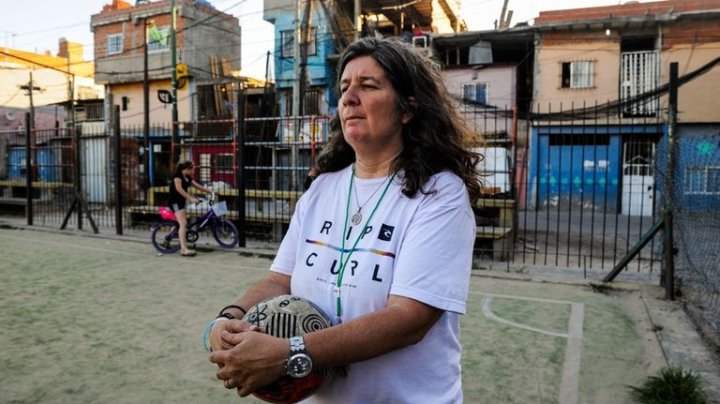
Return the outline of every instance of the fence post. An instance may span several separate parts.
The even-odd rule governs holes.
[[[664,252],[665,250],[664,261],[665,267],[661,279],[664,283],[665,289],[665,298],[668,300],[674,300],[674,256],[675,252],[673,236],[673,206],[675,199],[676,173],[677,123],[678,83],[678,63],[674,62],[670,64],[668,127],[668,150],[667,179],[665,185],[665,190],[666,200],[663,214],[664,218]]]
[[[32,182],[33,178],[32,161],[32,148],[33,144],[32,137],[33,132],[31,127],[32,121],[30,113],[26,113],[25,120],[25,133],[26,137],[25,152],[26,189],[26,215],[27,225],[33,225],[33,203],[32,199],[33,193]]]
[[[82,181],[81,177],[82,169],[81,165],[82,161],[81,154],[82,156],[81,143],[81,130],[79,125],[74,128],[74,135],[76,147],[75,152],[75,185],[77,205],[77,229],[82,231],[82,226],[83,218],[82,220],[83,207],[79,199],[82,194]]]
[[[245,139],[245,97],[243,83],[240,83],[237,94],[236,111],[236,135],[235,133],[236,154],[235,158],[236,164],[235,170],[236,176],[235,181],[238,192],[236,204],[238,211],[238,239],[238,247],[246,247],[246,215],[245,208],[246,202],[245,198],[244,165]]]
[[[121,147],[120,124],[120,107],[116,104],[113,109],[113,120],[114,150],[115,168],[114,172],[115,194],[115,213],[116,235],[123,235],[122,209],[123,208],[122,197],[121,168]]]

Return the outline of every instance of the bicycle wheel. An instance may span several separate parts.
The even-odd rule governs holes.
[[[176,222],[168,221],[158,223],[151,228],[151,240],[154,247],[159,252],[167,254],[176,252],[180,249],[180,245],[178,235],[178,225]]]
[[[212,227],[213,235],[215,239],[219,245],[225,248],[232,248],[236,246],[239,240],[239,233],[237,228],[230,220],[226,219],[221,219],[216,222]]]

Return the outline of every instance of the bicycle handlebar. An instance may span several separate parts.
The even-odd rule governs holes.
[[[194,205],[196,206],[204,202],[208,202],[211,206],[213,204],[216,199],[216,192],[212,192],[208,194],[210,196],[206,199],[202,198],[197,198],[198,202]]]

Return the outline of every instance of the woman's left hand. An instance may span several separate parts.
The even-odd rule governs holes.
[[[237,388],[239,396],[244,397],[260,388],[274,381],[285,374],[285,364],[289,351],[289,342],[285,339],[276,338],[260,332],[235,332],[224,330],[221,335],[222,340],[229,345],[235,345],[231,349],[213,352],[210,357],[210,361],[217,364],[220,368],[216,373],[217,379],[224,380],[226,388]]]

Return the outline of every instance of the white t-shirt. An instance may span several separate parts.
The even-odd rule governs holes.
[[[476,225],[466,189],[460,178],[447,171],[432,176],[423,189],[436,191],[429,194],[418,193],[413,199],[401,193],[402,183],[396,176],[369,223],[365,224],[382,195],[387,179],[355,179],[353,192],[347,200],[352,169],[348,168],[319,176],[298,202],[296,210],[271,270],[291,276],[291,294],[309,299],[321,307],[336,325],[336,285],[343,237],[345,233],[345,260],[362,227],[366,229],[348,262],[342,281],[342,323],[386,307],[389,294],[407,297],[446,311],[418,344],[399,349],[369,360],[348,365],[348,377],[335,377],[306,402],[317,403],[462,403],[459,328],[459,315],[465,313]],[[361,224],[352,225],[350,218],[358,207],[358,202],[363,205]],[[344,229],[347,209],[348,227]]]

